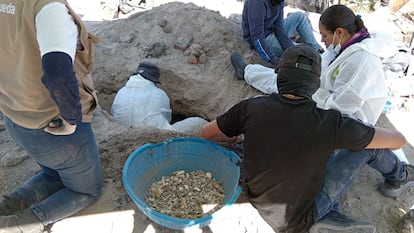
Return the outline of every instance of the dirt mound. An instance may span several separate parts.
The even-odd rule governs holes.
[[[172,109],[175,114],[187,116],[199,116],[211,120],[242,99],[260,93],[242,81],[235,79],[229,56],[234,51],[239,51],[248,62],[260,63],[262,59],[241,40],[240,24],[222,16],[217,12],[189,3],[172,2],[158,6],[150,10],[136,13],[127,18],[113,21],[85,22],[91,32],[101,38],[96,47],[95,71],[93,75],[101,106],[95,113],[93,124],[100,150],[105,180],[104,193],[99,202],[80,212],[77,216],[131,209],[135,210],[133,232],[142,233],[151,222],[136,207],[130,200],[122,186],[121,177],[123,165],[129,154],[138,147],[146,143],[155,143],[174,137],[199,135],[181,135],[173,132],[147,128],[126,128],[116,123],[110,115],[111,104],[116,93],[125,83],[141,61],[149,61],[158,65],[161,72],[161,86],[171,98]],[[396,233],[400,215],[399,208],[407,209],[414,204],[413,191],[407,192],[395,200],[383,197],[376,189],[376,184],[381,181],[381,177],[367,166],[354,183],[343,202],[344,212],[355,218],[366,220],[375,225],[380,233]],[[4,194],[38,171],[37,165],[21,150],[13,143],[4,130],[0,131],[0,161],[2,165],[0,172],[0,189]],[[238,201],[240,208],[230,215],[212,225],[210,229],[218,228],[215,232],[270,232],[263,229],[263,223],[250,205],[246,202],[244,194]],[[64,229],[65,224],[69,225],[72,232],[86,230],[78,224],[69,224],[71,220],[64,220],[54,225],[54,232],[62,232],[57,229]],[[171,230],[154,225],[156,232],[176,232]],[[98,228],[106,222],[97,220],[97,224],[87,223]],[[7,158],[14,158],[21,155],[20,161],[7,162]]]

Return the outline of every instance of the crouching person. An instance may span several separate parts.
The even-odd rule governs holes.
[[[201,134],[203,138],[218,142],[234,142],[238,135],[244,134],[244,164],[249,200],[268,224],[277,232],[371,232],[375,232],[375,227],[366,222],[351,219],[341,213],[338,206],[342,196],[356,175],[367,164],[383,175],[384,181],[380,186],[380,191],[387,196],[397,196],[407,188],[414,185],[414,168],[400,161],[390,149],[398,149],[406,143],[405,137],[399,132],[369,125],[355,119],[343,116],[339,111],[318,109],[311,97],[320,85],[321,59],[316,51],[304,45],[297,45],[289,48],[284,52],[277,67],[278,75],[277,83],[279,94],[265,95],[243,100],[202,128]]]
[[[4,115],[5,128],[12,139],[28,153],[40,167],[40,172],[33,176],[10,193],[3,195],[0,201],[0,233],[23,232],[27,233],[42,232],[44,227],[78,212],[98,200],[102,189],[102,178],[99,153],[91,125],[92,113],[97,105],[97,97],[92,85],[93,44],[95,40],[94,36],[88,33],[80,19],[64,0],[36,0],[30,1],[10,0],[10,10],[0,12],[0,30],[7,35],[0,38],[0,45],[0,110]]]

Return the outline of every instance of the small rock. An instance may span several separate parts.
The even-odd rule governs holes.
[[[168,24],[168,26],[167,24],[164,28],[163,26],[163,32],[167,33],[171,33],[173,31],[173,27],[172,26]]]
[[[241,24],[242,18],[241,14],[236,14],[234,13],[230,15],[229,18],[229,19],[237,24]]]
[[[205,54],[201,54],[199,58],[198,59],[199,63],[202,64],[206,63],[207,59],[207,56]]]
[[[160,27],[164,27],[168,25],[168,21],[164,19],[159,21],[159,25]]]
[[[181,32],[178,37],[175,43],[174,44],[174,48],[184,51],[191,43],[193,39],[193,37],[191,33],[185,32]]]
[[[135,35],[131,33],[129,34],[124,34],[120,36],[119,42],[124,43],[130,43],[134,41],[135,37]]]
[[[166,48],[166,45],[163,43],[158,42],[154,43],[152,47],[148,50],[148,53],[146,57],[153,57],[157,58],[163,55]]]
[[[194,44],[190,45],[191,56],[192,55],[193,55],[197,57],[199,57],[203,52],[202,46],[198,44]]]
[[[171,33],[173,28],[172,29],[172,25],[168,23],[168,21],[164,19],[159,21],[159,25],[162,29],[163,27],[163,32],[167,33]]]
[[[124,194],[119,196],[113,201],[113,203],[116,209],[121,210],[119,209],[124,209],[132,200],[129,196],[128,194]]]
[[[199,62],[196,56],[194,55],[190,55],[188,59],[188,63],[193,64],[198,64]]]

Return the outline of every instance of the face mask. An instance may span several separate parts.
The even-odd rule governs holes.
[[[327,48],[323,54],[321,56],[321,76],[324,75],[325,71],[327,70],[327,68],[336,57],[338,55],[341,48],[341,44],[339,42],[335,47],[332,42]],[[333,38],[333,42],[337,33],[335,32]]]
[[[341,39],[339,41],[337,45],[335,46],[334,47],[333,43],[335,40],[336,32],[334,32],[334,34],[332,42],[328,47],[327,50],[335,54],[335,56],[340,53],[339,52],[341,49],[341,43],[340,45]]]

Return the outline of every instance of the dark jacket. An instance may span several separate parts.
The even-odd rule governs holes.
[[[279,3],[274,3],[270,0],[246,0],[242,14],[242,27],[243,39],[256,49],[256,50],[264,60],[273,64],[277,63],[279,59],[270,49],[264,40],[269,34],[274,33],[282,48],[285,49],[293,45],[293,43],[288,36],[284,28],[284,1],[279,1]]]

